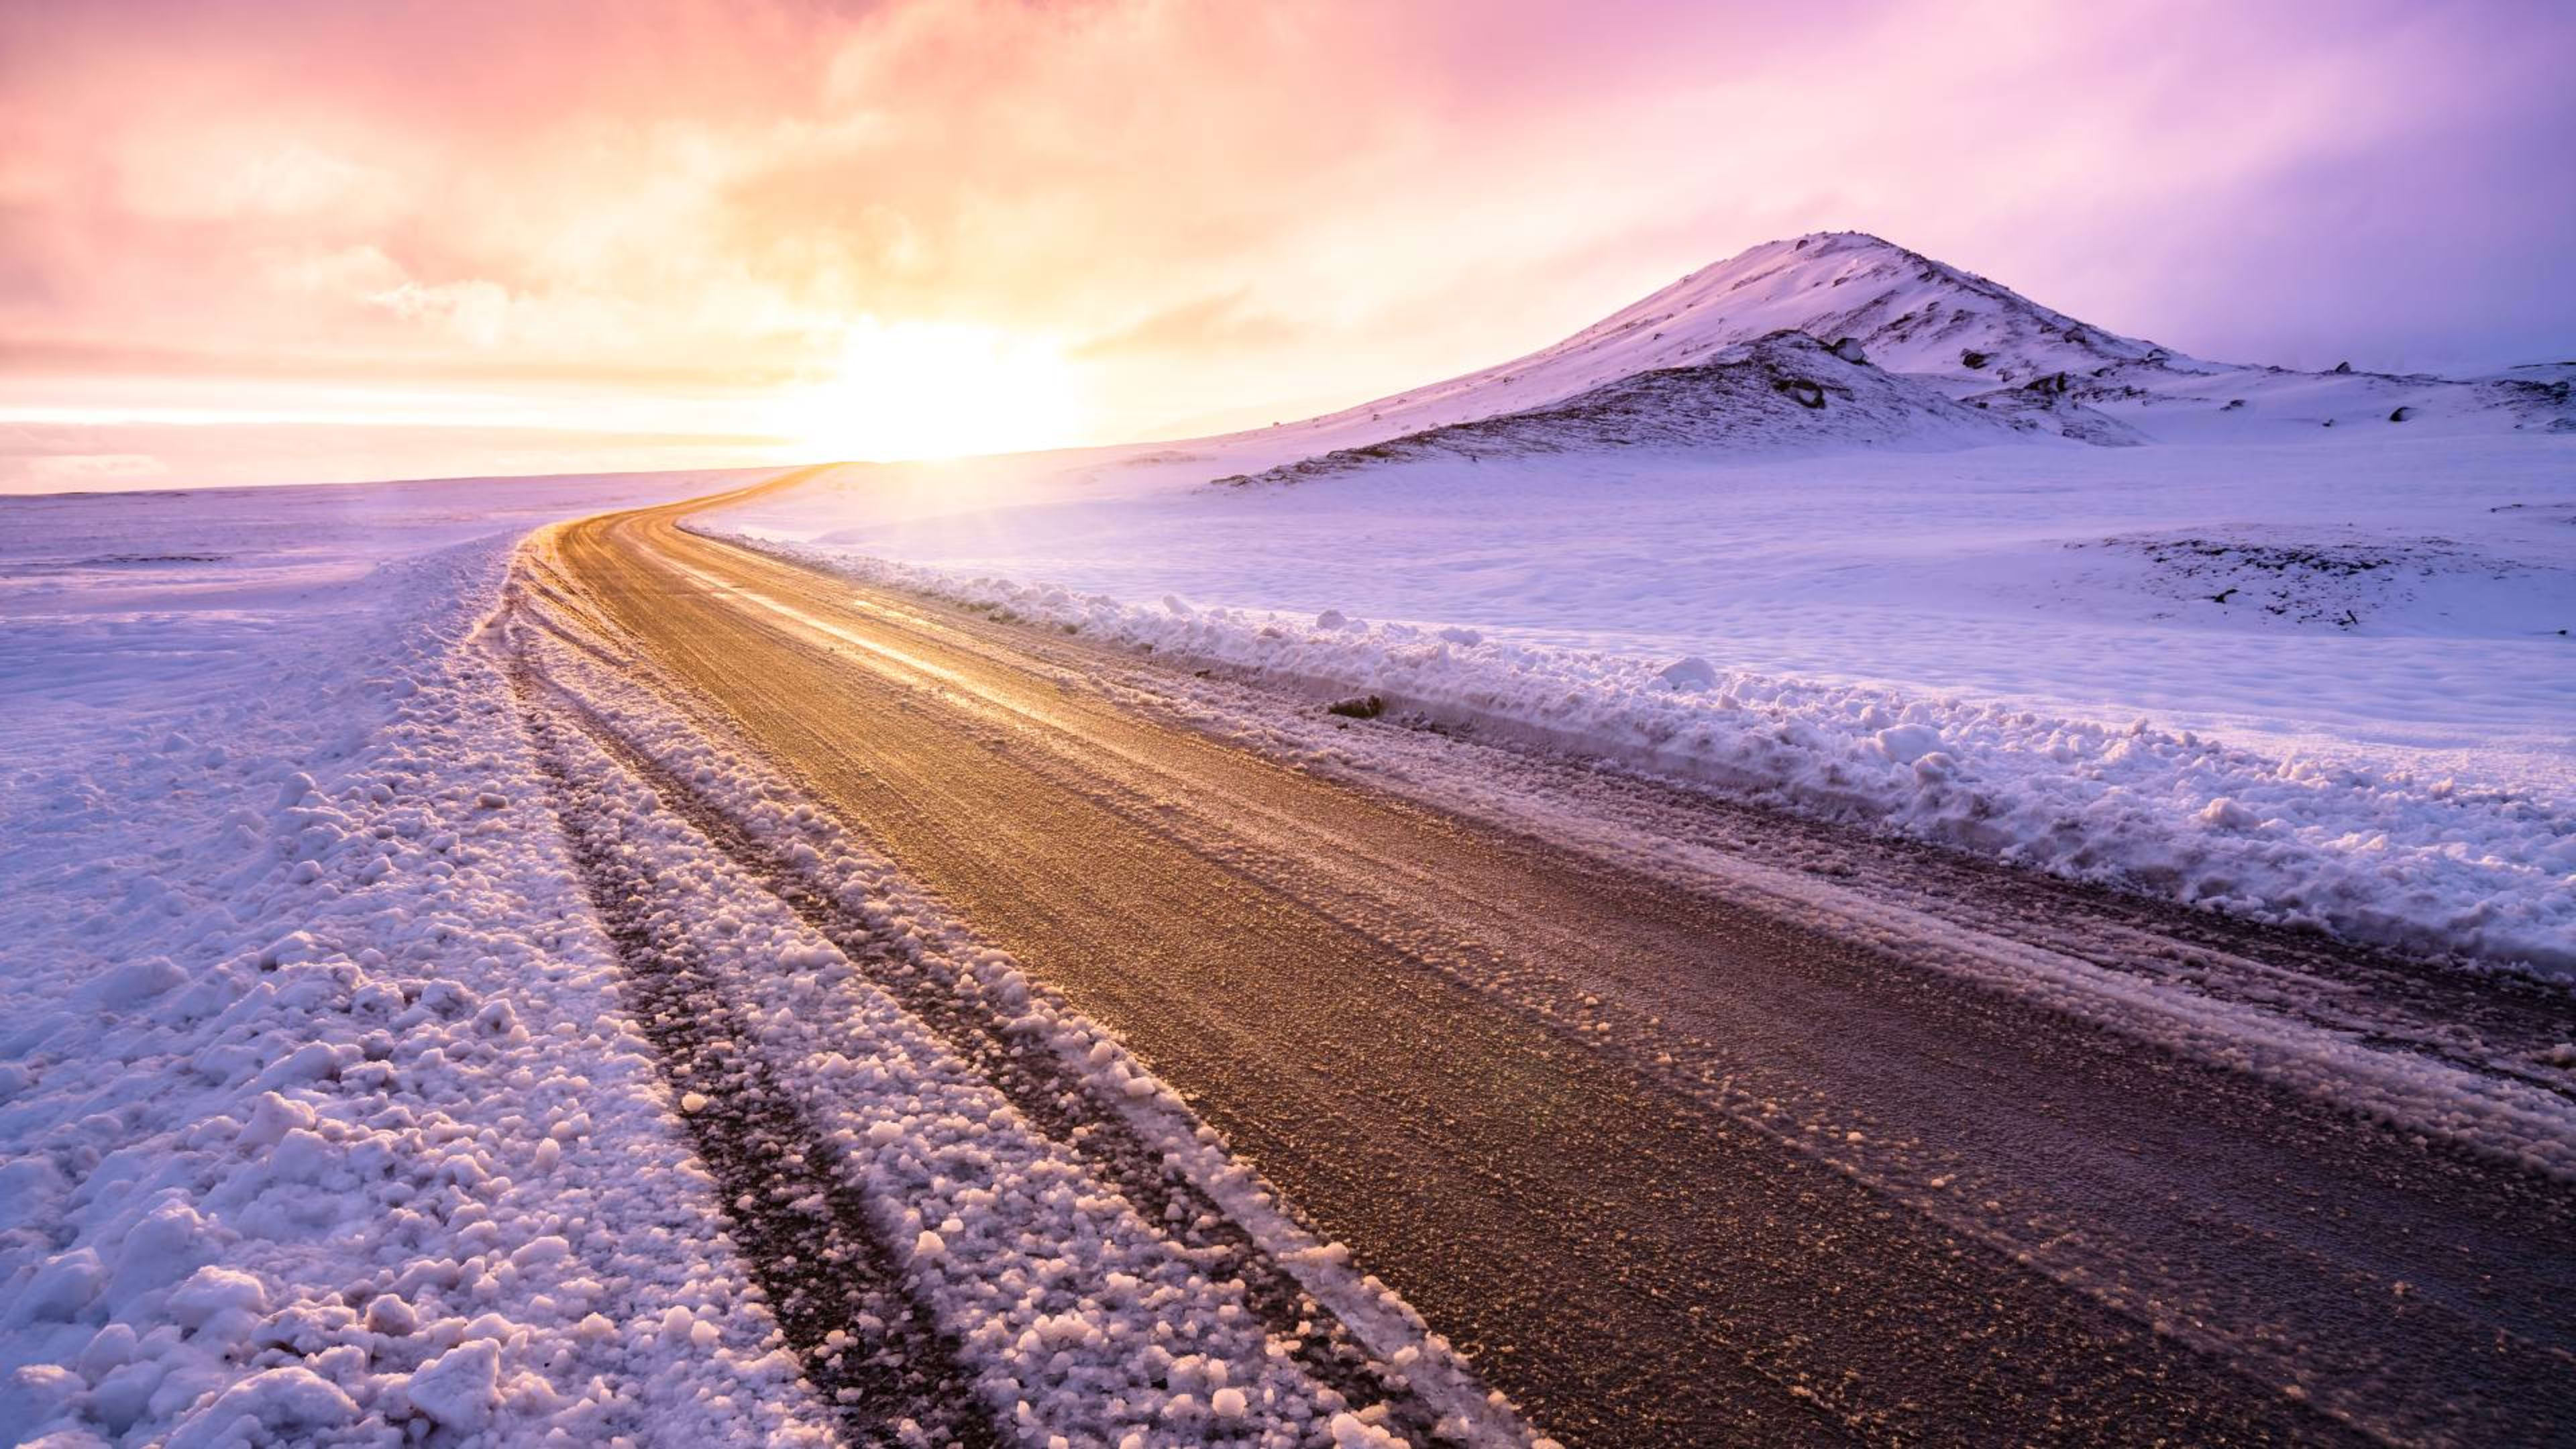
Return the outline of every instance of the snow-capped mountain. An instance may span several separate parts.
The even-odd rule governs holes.
[[[2546,365],[2473,380],[2352,371],[2313,373],[2209,361],[2093,325],[2036,303],[2001,285],[1865,233],[1838,232],[1774,241],[1692,274],[1553,346],[1489,369],[1263,433],[1271,444],[1302,444],[1310,462],[1337,456],[1336,472],[1378,447],[1407,456],[1437,432],[1441,450],[1470,451],[1467,439],[1444,430],[1526,415],[1530,424],[1487,432],[1572,445],[1555,408],[1642,376],[1747,360],[1734,351],[1790,331],[1812,339],[1842,364],[1914,385],[1923,429],[1889,431],[1882,417],[1858,427],[1847,440],[1856,446],[1920,445],[1942,429],[1936,396],[2003,418],[2010,432],[2106,444],[2313,435],[2338,425],[2409,423],[2469,431],[2576,430],[2568,366]],[[1629,417],[1594,440],[1603,444],[1772,445],[1785,436],[1772,422],[1753,427],[1731,406],[1694,416],[1688,410],[1733,391],[1667,382],[1628,397]],[[1834,416],[1804,419],[1789,433],[1820,444],[1839,432]],[[1649,396],[1678,413],[1647,423],[1633,412]]]

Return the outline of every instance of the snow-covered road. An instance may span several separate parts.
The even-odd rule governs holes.
[[[1274,1272],[1317,1301],[1293,1311],[1348,1350],[1292,1352],[1256,1401],[1296,1407],[1322,1383],[1403,1433],[1474,1402],[1474,1373],[1571,1441],[2062,1435],[2490,1440],[2540,1434],[2570,1411],[2559,1363],[2576,1338],[2563,1236],[2576,1221],[2576,1106],[2566,1068],[2576,1012],[2560,987],[2480,978],[1725,806],[1671,786],[1361,719],[1068,636],[817,573],[682,531],[666,510],[590,520],[544,540],[509,624],[557,719],[575,719],[638,810],[747,892],[731,907],[672,901],[663,918],[707,940],[665,949],[744,963],[737,989],[755,1000],[809,966],[800,925],[857,968],[843,987],[896,1008],[1009,1104],[1011,1125],[1153,1218],[1218,1237],[1167,1239],[1275,1324]],[[837,880],[926,886],[925,912],[975,945],[924,982],[829,902]],[[1077,1415],[1052,1358],[983,1356],[1027,1329],[987,1293],[953,1284],[926,1299],[971,1362],[1058,1418]],[[1028,1238],[1008,1194],[934,1224],[925,1206],[879,1229],[893,1251],[918,1227],[951,1263]],[[827,998],[786,995],[753,1012],[776,1060],[811,1064],[849,1046],[812,1028]],[[1126,1142],[1196,1142],[1212,1156],[1165,1177],[1204,1195],[1176,1210]],[[791,1070],[827,1130],[831,1111],[841,1089],[831,1071]],[[1468,1358],[1396,1345],[1417,1311]]]

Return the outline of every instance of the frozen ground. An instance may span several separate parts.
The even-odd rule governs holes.
[[[401,632],[431,612],[458,607],[424,559],[497,553],[536,524],[605,508],[712,491],[770,470],[66,495],[0,499],[0,683],[6,686],[9,729],[0,739],[0,765],[66,764],[172,727],[211,720],[244,729],[258,713],[286,729],[298,704],[317,704],[352,686],[343,672],[398,655]],[[262,696],[289,679],[306,694],[267,705]]]

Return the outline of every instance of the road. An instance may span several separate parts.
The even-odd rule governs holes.
[[[1073,641],[808,571],[682,529],[701,502],[584,519],[548,536],[549,564],[592,612],[847,825],[1150,1064],[1323,1234],[1399,1291],[1542,1427],[1569,1445],[1850,1442],[2551,1442],[2576,1432],[2576,1190],[2544,1171],[2336,1105],[2335,1093],[2142,1042],[2075,1011],[1946,967],[1901,928],[1846,932],[1684,871],[1643,869],[1493,817],[1284,763],[1085,680],[1143,668]],[[2090,892],[1882,850],[1862,868],[1947,876],[1961,913],[2080,927],[2143,962],[2223,958],[2250,972],[2336,982],[2432,1027],[2456,1013],[2535,1040],[2576,1038],[2576,1013],[2554,992],[2492,993],[2299,938],[2224,932]],[[1634,782],[1676,832],[1725,819],[1719,807]]]

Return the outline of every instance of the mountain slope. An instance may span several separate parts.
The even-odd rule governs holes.
[[[1721,447],[1733,451],[1807,451],[1854,447],[1932,451],[1999,443],[2027,433],[2065,431],[2062,418],[2037,409],[1993,409],[1959,403],[1930,387],[1839,353],[1792,329],[1712,353],[1703,362],[1631,374],[1546,406],[1417,431],[1381,442],[1335,450],[1263,471],[1216,480],[1229,485],[1302,481],[1354,471],[1379,463],[1447,458],[1469,461],[1617,449]],[[2060,407],[2069,416],[2084,409]]]
[[[1382,432],[1406,433],[1541,407],[1640,372],[1691,365],[1724,350],[1788,328],[1830,344],[1852,337],[1870,362],[1892,371],[1987,379],[1987,388],[2033,374],[2174,356],[2164,348],[2090,327],[1987,281],[1864,233],[1826,233],[1767,243],[1691,275],[1540,352],[1417,390],[1289,426],[1288,431],[1336,433],[1378,424]]]
[[[1539,414],[1627,379],[1726,360],[1729,351],[1792,330],[1867,364],[2009,420],[2017,430],[2116,446],[2152,441],[2306,437],[2338,425],[2401,423],[2459,431],[2576,430],[2567,369],[2545,366],[2472,381],[2352,371],[2310,373],[2208,361],[2103,329],[2038,304],[2005,287],[1865,233],[1823,233],[1762,244],[1675,283],[1556,344],[1507,363],[1370,403],[1244,437],[1255,458],[1350,456],[1327,471],[1339,471],[1372,447],[1419,449],[1422,435],[1497,419]],[[1767,439],[1738,425],[1707,426],[1678,415],[1651,428],[1663,440],[1730,446]],[[1565,444],[1561,418],[1505,431]],[[1687,408],[1705,390],[1667,385],[1655,391],[1668,405]],[[1453,434],[1437,446],[1454,452],[1471,446]]]
[[[1824,233],[1764,244],[1682,279],[1539,356],[1609,356],[1629,346],[1676,357],[1785,328],[1801,330],[1829,344],[1853,338],[1881,368],[1906,373],[2004,376],[2173,358],[2168,348],[2101,330],[2039,305],[2000,285],[1864,233]]]

